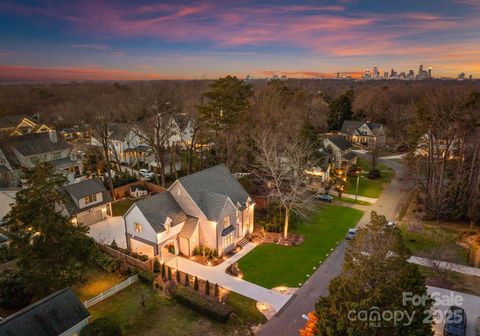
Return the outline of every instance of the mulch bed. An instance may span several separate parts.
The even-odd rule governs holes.
[[[299,245],[304,242],[305,237],[302,235],[291,233],[289,233],[287,239],[283,239],[283,234],[274,232],[268,232],[261,228],[256,228],[252,236],[252,242],[259,244],[277,244],[287,246],[295,246]]]

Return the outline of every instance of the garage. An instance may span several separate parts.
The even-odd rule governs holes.
[[[139,241],[132,238],[130,238],[130,245],[131,251],[142,255],[147,255],[150,259],[154,257],[154,248],[153,246]]]
[[[103,213],[101,209],[96,209],[91,211],[90,211],[86,214],[78,218],[79,223],[80,223],[87,226],[94,224],[103,220]]]

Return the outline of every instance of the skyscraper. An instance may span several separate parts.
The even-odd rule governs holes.
[[[373,78],[375,79],[379,79],[379,73],[377,65],[374,65],[373,70]]]

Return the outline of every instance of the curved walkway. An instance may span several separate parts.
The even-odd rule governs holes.
[[[272,305],[277,312],[283,307],[292,296],[287,294],[282,294],[266,288],[257,285],[239,278],[231,276],[226,273],[226,268],[237,261],[256,247],[257,245],[249,242],[243,249],[219,265],[215,266],[205,266],[183,257],[176,257],[167,262],[168,266],[181,271],[208,281],[213,284],[217,283],[220,286],[242,295],[258,301]]]

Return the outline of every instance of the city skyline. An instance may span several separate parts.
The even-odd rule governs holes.
[[[431,0],[419,2],[408,0],[397,3],[369,0],[331,0],[312,2],[265,1],[260,4],[253,1],[233,2],[195,1],[162,2],[88,1],[69,3],[51,1],[45,4],[35,1],[0,2],[0,26],[2,30],[0,53],[0,80],[4,81],[180,79],[216,78],[228,74],[240,76],[269,77],[275,74],[301,78],[334,77],[337,72],[348,73],[354,78],[361,78],[366,69],[377,65],[380,75],[393,69],[407,72],[421,64],[434,69],[435,76],[456,78],[461,72],[478,78],[480,74],[480,19],[480,2],[473,0]]]

